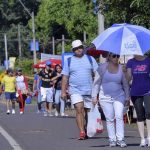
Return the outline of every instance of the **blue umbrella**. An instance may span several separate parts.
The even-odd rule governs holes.
[[[103,50],[117,54],[122,55],[141,55],[145,54],[149,49],[150,51],[150,30],[147,29],[141,26],[134,25],[123,23],[125,24],[115,24],[110,27],[103,32],[91,42],[95,45],[95,46],[97,50]]]

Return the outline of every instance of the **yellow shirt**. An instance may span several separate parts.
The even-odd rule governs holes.
[[[8,75],[4,76],[4,78],[2,80],[2,84],[4,84],[5,90],[5,92],[15,92],[15,88],[16,78],[13,76],[6,76]]]

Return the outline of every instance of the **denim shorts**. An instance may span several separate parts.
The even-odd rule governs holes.
[[[5,92],[5,96],[6,100],[16,100],[16,92]]]

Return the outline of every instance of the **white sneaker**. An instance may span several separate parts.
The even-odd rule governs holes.
[[[116,145],[116,141],[109,141],[109,146],[111,147],[115,147]]]
[[[54,115],[51,113],[52,112],[48,113],[48,116],[52,117]]]
[[[15,114],[15,110],[13,108],[12,110],[12,114]]]
[[[39,114],[40,112],[38,109],[36,113]]]
[[[116,144],[122,148],[125,147],[127,147],[127,145],[124,140],[118,140]]]
[[[55,116],[57,117],[58,116],[58,112],[56,110],[55,112]]]
[[[5,113],[10,114],[10,110],[6,110],[8,111]]]
[[[147,144],[149,148],[150,146],[150,138],[147,138]]]
[[[47,112],[44,112],[44,117],[47,117],[48,116]]]
[[[23,113],[23,111],[20,111],[20,115],[24,114]]]
[[[147,143],[146,139],[141,139],[140,147],[144,147],[148,144]]]
[[[68,115],[64,113],[61,113],[62,118],[63,117],[67,117]]]

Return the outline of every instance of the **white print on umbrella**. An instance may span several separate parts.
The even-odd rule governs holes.
[[[123,39],[121,47],[121,53],[119,54],[124,55],[132,55],[137,53],[141,55],[143,55],[138,41],[135,35],[135,34],[132,33],[131,30],[127,29],[129,28],[124,27],[122,39]]]

